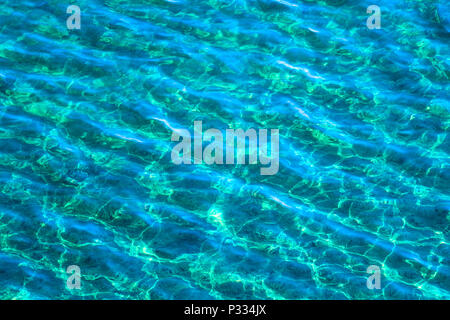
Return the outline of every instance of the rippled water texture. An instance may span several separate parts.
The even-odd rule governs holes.
[[[448,1],[348,1],[214,0],[50,1],[2,0],[0,12],[0,299],[450,299],[450,139],[449,40],[450,6]],[[193,129],[193,121],[202,119],[204,128],[280,129],[280,168],[277,175],[261,176],[258,165],[176,165],[171,162],[172,131],[177,128]],[[81,7],[81,30],[66,29],[66,9],[71,3]],[[81,290],[66,288],[66,267],[77,264],[81,270]],[[381,29],[368,30],[366,8],[373,3],[381,7]],[[381,289],[368,290],[366,283],[370,264],[381,267]]]

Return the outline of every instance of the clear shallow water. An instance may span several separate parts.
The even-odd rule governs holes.
[[[5,299],[392,299],[450,299],[449,84],[449,6],[445,1],[223,1],[76,1],[81,8],[81,30],[66,30],[66,2],[8,0],[0,3],[0,298]],[[192,128],[194,120],[202,120],[205,128],[280,128],[280,171],[275,176],[260,176],[258,166],[173,165],[170,158],[172,128]],[[65,269],[70,265],[79,265],[82,273],[81,290],[67,290]],[[368,30],[366,8],[373,3],[381,7],[381,30]],[[382,267],[381,290],[368,290],[366,284],[368,265]]]

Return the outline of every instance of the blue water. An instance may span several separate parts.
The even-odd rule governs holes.
[[[3,0],[0,11],[0,299],[450,299],[450,106],[449,73],[450,7],[448,1],[349,1],[213,0],[49,1]],[[280,129],[279,171],[273,175],[260,175],[260,165],[174,164],[171,158],[173,132],[182,128],[193,132],[193,122],[202,120],[204,129],[215,128],[223,132],[228,128]],[[71,3],[81,7],[81,29],[68,30],[66,9]],[[366,8],[373,3],[381,8],[381,29],[368,29]],[[380,269],[380,289],[367,288],[369,265]],[[66,271],[71,264],[80,267],[80,288],[69,287],[73,279]]]

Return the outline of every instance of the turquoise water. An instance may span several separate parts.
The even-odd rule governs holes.
[[[450,299],[450,121],[449,58],[450,6],[447,1],[378,1],[173,0],[42,1],[4,0],[0,5],[0,299]],[[280,133],[280,171],[275,175],[261,176],[258,165],[173,165],[171,133],[178,127],[192,131],[194,120],[201,120],[206,128],[278,128]],[[81,9],[81,30],[67,30],[67,5],[76,3]],[[373,3],[381,7],[381,29],[368,30],[366,8]],[[77,264],[81,271],[81,289],[68,289],[66,267]],[[381,289],[367,289],[366,282],[370,264],[381,268]]]

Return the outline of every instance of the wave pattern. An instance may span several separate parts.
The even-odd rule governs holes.
[[[376,1],[382,12],[381,30],[369,30],[366,25],[368,1],[324,0],[320,1],[242,0],[105,0],[77,0],[81,10],[81,30],[67,30],[66,3],[54,0],[44,1],[5,0],[0,7],[0,299],[450,299],[450,178],[449,1]],[[206,128],[280,128],[280,171],[274,176],[261,176],[256,165],[173,165],[170,158],[172,128],[192,129],[194,120],[202,120]],[[66,267],[78,264],[82,275],[81,290],[66,289]],[[366,268],[374,264],[382,269],[381,290],[368,290]]]

